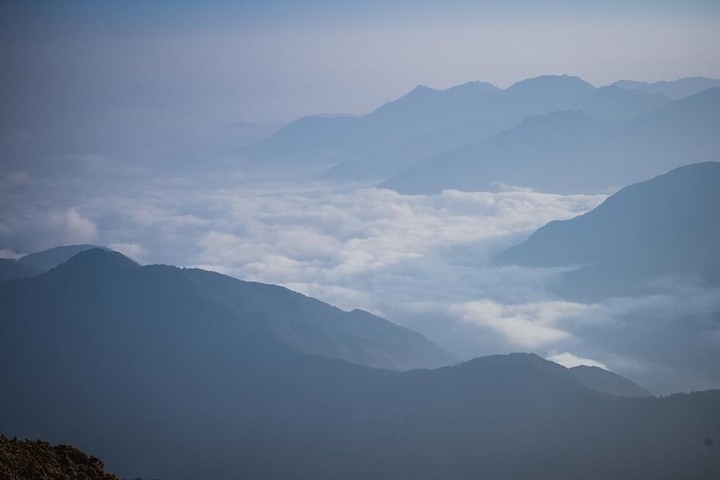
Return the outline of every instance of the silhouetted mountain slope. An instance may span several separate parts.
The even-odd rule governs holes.
[[[641,180],[657,172],[686,164],[720,157],[720,88],[713,88],[622,123],[602,122],[575,112],[562,112],[528,119],[516,127],[497,134],[481,143],[434,157],[413,166],[382,183],[381,187],[394,189],[402,194],[434,193],[442,189],[489,190],[498,182],[560,193],[597,191]]]
[[[653,395],[650,392],[631,381],[623,377],[598,367],[582,365],[568,369],[568,374],[576,381],[582,385],[595,391],[621,397],[648,397]]]
[[[14,394],[0,405],[0,428],[11,434],[37,436],[88,447],[102,455],[110,469],[126,475],[174,479],[289,478],[325,479],[538,478],[700,478],[720,472],[720,460],[703,441],[720,437],[720,392],[676,396],[664,399],[619,399],[583,388],[565,368],[529,354],[485,357],[451,367],[394,373],[295,352],[253,327],[236,334],[215,311],[206,311],[200,326],[187,320],[185,305],[179,305],[172,322],[159,325],[155,316],[114,326],[111,335],[102,332],[117,321],[111,312],[88,323],[75,320],[83,314],[64,301],[54,317],[38,321],[45,327],[34,332],[14,351],[0,350],[0,382]],[[208,335],[208,323],[225,328],[222,346]],[[48,275],[13,283],[26,286],[35,284]],[[193,330],[193,337],[186,337],[178,330]],[[16,314],[9,318],[14,322],[28,317]],[[139,270],[127,264],[126,274]],[[182,304],[181,290],[175,300]]]
[[[570,220],[551,222],[533,233],[525,243],[507,250],[497,257],[501,262],[532,266],[585,266],[567,274],[562,290],[577,295],[623,292],[630,293],[632,287],[663,275],[698,276],[709,282],[720,283],[720,163],[708,162],[682,167],[644,182],[625,187],[590,212]]]
[[[0,480],[35,480],[42,479],[65,480],[118,480],[116,476],[104,472],[104,466],[102,461],[68,445],[61,445],[53,446],[46,442],[40,441],[9,439],[0,434]]]
[[[393,369],[403,369],[436,366],[453,362],[453,357],[430,342],[417,332],[398,326],[381,318],[360,310],[345,312],[317,300],[286,289],[282,287],[250,282],[242,282],[233,278],[207,271],[186,269],[181,271],[212,296],[230,307],[242,318],[250,318],[261,325],[263,330],[302,352],[337,358],[369,366]]]
[[[85,245],[72,245],[55,247],[42,251],[26,255],[18,260],[19,262],[43,272],[51,269],[65,262],[73,256],[87,250],[97,248],[103,248],[98,246],[83,244]]]
[[[504,91],[509,103],[516,108],[521,108],[530,115],[545,114],[550,107],[551,111],[572,109],[585,97],[595,90],[594,86],[577,77],[565,75],[556,76],[552,75],[545,75],[517,82]]]
[[[546,478],[712,478],[720,472],[720,459],[705,439],[720,439],[720,391],[664,398],[624,399],[596,392],[598,381],[586,388],[573,371],[530,354],[485,357],[451,367],[401,372],[374,369],[300,351],[293,335],[319,342],[314,312],[336,311],[326,305],[278,287],[242,282],[208,272],[163,266],[140,266],[118,253],[95,249],[80,253],[58,267],[38,276],[0,283],[0,385],[6,394],[0,404],[0,430],[11,436],[39,438],[76,445],[100,455],[110,470],[129,477],[186,479],[285,478],[317,479]],[[382,319],[357,311],[334,317],[334,323],[348,323],[325,336],[356,334],[364,339],[380,330],[393,346],[398,335]]]
[[[626,80],[621,80],[612,84],[614,87],[631,90],[637,90],[653,94],[658,93],[674,99],[678,99],[697,94],[714,87],[720,87],[720,80],[701,77],[689,77],[671,81],[662,81],[650,83]]]
[[[27,265],[13,259],[4,259],[0,258],[0,281],[3,281],[16,278],[29,277],[41,273],[41,270],[31,265]]]
[[[37,282],[15,283],[9,289],[45,288],[43,295],[49,305],[62,305],[67,299],[75,299],[87,321],[107,315],[129,316],[126,321],[138,321],[149,316],[169,321],[178,310],[177,302],[185,304],[184,313],[179,317],[194,321],[188,312],[194,312],[198,320],[206,317],[203,311],[211,311],[233,323],[232,328],[242,331],[251,328],[261,331],[300,351],[343,359],[371,366],[399,369],[439,365],[451,362],[452,357],[417,333],[365,312],[355,311],[348,313],[316,300],[277,286],[242,281],[212,272],[157,265],[142,267],[117,252],[94,249],[77,254],[64,264],[37,278]],[[72,284],[81,289],[64,292]],[[130,305],[124,304],[127,298],[135,299]],[[90,303],[82,307],[84,299]]]

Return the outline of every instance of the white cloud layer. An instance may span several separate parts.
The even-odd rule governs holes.
[[[535,351],[568,366],[577,363],[596,365],[626,375],[656,392],[720,385],[720,341],[720,292],[680,278],[660,284],[652,295],[611,299],[593,304],[573,303],[558,298],[545,287],[560,270],[494,266],[488,261],[494,253],[525,238],[530,232],[551,220],[570,218],[589,210],[606,198],[601,195],[557,195],[514,189],[491,193],[444,192],[433,196],[403,196],[391,191],[326,184],[253,183],[242,173],[156,180],[130,178],[55,179],[51,182],[17,173],[0,177],[0,201],[9,207],[0,211],[0,249],[5,257],[67,243],[94,242],[118,250],[143,263],[164,263],[210,269],[243,279],[279,284],[346,309],[363,308],[417,330],[464,358],[478,355],[523,350]]]

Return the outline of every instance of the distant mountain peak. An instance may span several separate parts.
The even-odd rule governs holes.
[[[514,366],[518,367],[539,369],[546,372],[550,372],[562,374],[568,369],[556,363],[543,358],[534,353],[516,352],[507,354],[498,354],[475,358],[465,363],[470,367],[488,364],[493,365]]]
[[[71,271],[83,270],[100,272],[108,270],[139,268],[141,266],[131,259],[120,253],[115,251],[103,248],[91,248],[91,249],[80,252],[56,268],[56,270]]]
[[[429,87],[425,85],[420,84],[416,86],[408,93],[411,94],[425,94],[434,92],[438,92],[439,90]]]
[[[519,81],[509,87],[506,91],[514,91],[528,89],[545,88],[549,87],[566,88],[572,87],[586,89],[588,92],[596,88],[592,85],[579,77],[564,74],[562,75],[543,75]]]
[[[610,395],[625,397],[646,397],[653,396],[650,392],[631,381],[612,372],[596,367],[583,366],[568,368],[532,353],[517,353],[491,355],[473,359],[461,365],[474,371],[489,368],[496,372],[501,372],[505,375],[510,375],[510,372],[525,372],[532,375],[543,376],[549,375],[592,391]]]
[[[17,260],[25,265],[29,265],[42,271],[47,271],[63,263],[73,256],[84,251],[92,249],[104,249],[105,247],[87,244],[79,244],[75,245],[66,245],[54,247],[46,250],[29,254]]]
[[[501,90],[496,86],[491,83],[475,80],[476,81],[471,81],[448,88],[446,91],[454,91],[452,92],[460,91],[464,91],[468,90],[479,92],[485,92],[489,93],[499,91]]]

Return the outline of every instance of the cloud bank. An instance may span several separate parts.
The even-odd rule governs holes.
[[[606,197],[602,195],[557,195],[510,188],[495,193],[446,191],[434,196],[404,196],[388,190],[324,183],[302,184],[249,181],[245,173],[152,179],[140,176],[37,179],[17,172],[0,176],[0,200],[9,207],[0,212],[0,249],[6,257],[66,243],[99,243],[122,252],[143,263],[165,263],[214,270],[243,279],[282,285],[346,309],[363,308],[420,331],[463,358],[512,351],[533,351],[567,366],[586,363],[619,372],[658,392],[720,385],[720,314],[720,293],[687,279],[666,280],[653,295],[610,299],[592,304],[568,302],[551,294],[545,287],[561,270],[491,266],[487,259],[500,250],[523,240],[530,232],[551,220],[570,218],[590,210]]]

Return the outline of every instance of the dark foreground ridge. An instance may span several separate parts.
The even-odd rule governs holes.
[[[0,480],[36,480],[41,479],[64,480],[119,480],[116,476],[105,472],[103,462],[98,458],[91,456],[76,448],[66,445],[58,445],[54,446],[46,442],[38,440],[25,440],[9,439],[0,434]]]
[[[534,232],[525,243],[508,249],[497,257],[501,263],[531,266],[583,266],[577,270],[566,274],[558,290],[571,297],[585,299],[631,292],[654,279],[669,276],[695,276],[710,285],[720,284],[720,176],[720,162],[704,162],[681,167],[659,176],[621,189],[592,211],[570,220],[551,222]]]

